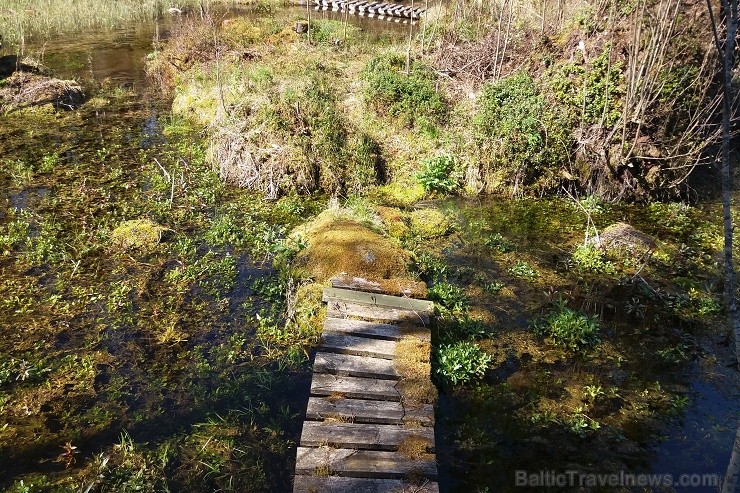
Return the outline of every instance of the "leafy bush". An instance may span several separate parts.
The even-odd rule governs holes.
[[[503,253],[511,252],[515,250],[516,248],[515,244],[514,244],[508,240],[499,233],[495,233],[484,238],[484,244],[488,247],[496,251]]]
[[[532,183],[550,171],[554,173],[558,166],[567,160],[571,140],[567,126],[563,125],[553,111],[548,110],[544,99],[540,94],[532,78],[527,73],[519,72],[498,82],[486,84],[478,101],[479,109],[473,120],[474,128],[474,136],[479,146],[482,163],[504,171],[515,186]]]
[[[441,282],[434,285],[429,289],[428,294],[429,299],[438,303],[445,308],[454,311],[462,312],[467,309],[469,303],[463,290],[458,286],[445,282]]]
[[[564,348],[575,351],[593,346],[599,342],[599,326],[598,319],[573,310],[560,303],[556,309],[534,325],[534,332],[541,337],[550,337],[555,344]]]
[[[420,125],[427,122],[440,123],[448,113],[448,106],[445,100],[437,91],[435,86],[436,76],[432,69],[425,64],[417,61],[412,62],[410,72],[407,76],[404,72],[406,63],[404,56],[397,54],[389,54],[377,57],[370,61],[362,73],[362,78],[366,82],[365,95],[368,105],[380,114],[387,114],[401,121],[405,126],[412,127]]]
[[[614,274],[616,270],[613,263],[604,259],[603,253],[595,246],[591,244],[579,245],[571,255],[576,267],[579,271],[597,274]]]
[[[426,252],[422,252],[415,255],[414,267],[422,279],[428,282],[438,282],[446,278],[447,274],[447,265],[443,259]]]
[[[454,157],[450,156],[440,156],[422,161],[422,168],[416,176],[418,180],[427,192],[432,192],[451,193],[457,189],[459,185],[459,179],[456,172],[456,162]]]
[[[435,373],[443,382],[454,385],[466,382],[476,378],[480,378],[484,376],[490,362],[492,358],[473,342],[462,341],[457,343],[440,346],[436,353],[436,366]]]
[[[528,263],[522,260],[518,260],[513,266],[508,269],[511,274],[523,279],[531,281],[539,276],[538,272]]]

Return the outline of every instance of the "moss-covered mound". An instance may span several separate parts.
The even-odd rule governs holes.
[[[84,101],[84,93],[80,85],[75,81],[58,79],[33,73],[19,71],[12,74],[0,83],[0,109],[4,112],[31,106],[40,106],[50,104],[57,108],[72,109],[77,107]]]
[[[122,222],[111,234],[111,243],[114,249],[130,250],[151,251],[161,240],[163,234],[167,229],[148,219],[137,219]]]
[[[412,212],[410,217],[411,221],[411,228],[414,233],[426,238],[430,238],[443,236],[449,232],[451,228],[451,223],[447,216],[442,212],[436,209],[428,208],[430,209],[420,209]]]
[[[408,274],[407,269],[411,259],[410,254],[399,246],[395,241],[379,234],[358,222],[330,210],[325,211],[295,233],[304,237],[309,245],[297,256],[297,262],[301,269],[305,269],[307,275],[321,283],[335,276],[343,274],[375,281],[406,278]]]

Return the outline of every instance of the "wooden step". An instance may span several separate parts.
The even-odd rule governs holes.
[[[389,451],[397,451],[400,444],[411,437],[417,437],[429,443],[428,453],[433,453],[434,443],[434,431],[432,427],[422,428],[407,427],[396,425],[388,425],[307,421],[303,425],[300,445],[304,447],[317,447],[327,445],[337,448],[347,448]]]
[[[430,301],[375,293],[336,288],[325,288],[323,291],[323,300],[326,301],[332,299],[355,303],[392,308],[397,308],[432,314],[434,310],[434,303]]]
[[[430,332],[427,328],[420,326],[411,324],[401,327],[397,325],[368,321],[328,317],[325,321],[323,329],[324,333],[343,333],[360,337],[366,337],[378,339],[397,341],[404,337],[415,337],[425,341],[430,341]]]
[[[354,478],[335,476],[317,476],[297,475],[295,479],[293,493],[439,493],[437,482],[424,481],[420,484],[412,484],[394,479],[382,479]]]
[[[327,317],[342,318],[357,317],[369,320],[388,322],[408,322],[428,326],[430,317],[430,313],[412,311],[411,310],[352,303],[330,298],[327,304]]]
[[[399,402],[364,400],[348,398],[330,399],[319,397],[311,397],[308,402],[306,416],[307,420],[315,420],[338,419],[356,423],[395,424],[401,424],[405,421],[412,421],[423,426],[434,426],[434,408],[430,405],[424,405],[414,409],[405,406]]]
[[[423,459],[408,458],[397,452],[356,450],[352,449],[338,449],[326,447],[313,448],[309,447],[297,447],[296,474],[314,475],[332,475],[350,477],[387,479],[403,479],[411,475],[425,477],[432,480],[436,479],[437,471],[434,455],[426,453]]]
[[[386,380],[322,374],[313,374],[311,386],[311,395],[318,396],[342,396],[346,398],[379,400],[390,401],[400,401],[400,392],[394,387],[398,382],[391,380]]]
[[[377,358],[373,358],[351,355],[320,352],[316,354],[313,367],[314,373],[326,373],[335,375],[394,380],[398,380],[399,375],[392,360]]]
[[[393,359],[395,355],[397,342],[391,341],[333,333],[323,333],[321,337],[321,349],[325,351],[343,354],[363,356],[374,358]]]
[[[361,337],[370,337],[380,339],[397,341],[401,339],[402,333],[400,327],[396,325],[365,321],[336,318],[327,317],[325,321],[324,326],[324,332],[336,332],[349,334]]]

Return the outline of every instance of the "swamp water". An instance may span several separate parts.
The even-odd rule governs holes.
[[[277,315],[282,310],[283,284],[268,262],[286,231],[317,212],[324,200],[285,198],[272,203],[222,185],[205,163],[197,132],[168,115],[166,104],[150,92],[143,75],[144,60],[158,31],[154,24],[63,38],[47,42],[43,59],[59,76],[90,80],[99,87],[90,101],[76,112],[11,114],[0,119],[0,452],[0,485],[14,491],[290,491],[294,452],[308,387],[305,336],[280,332]],[[705,221],[700,210],[606,206],[596,215],[599,228],[618,220],[628,221],[666,242],[667,262],[677,266],[642,275],[665,295],[658,301],[638,286],[573,274],[569,253],[583,238],[585,219],[566,201],[488,201],[441,204],[457,216],[457,233],[429,245],[429,254],[446,260],[435,280],[461,286],[470,302],[470,315],[485,321],[477,342],[496,356],[483,381],[445,390],[440,401],[437,434],[442,488],[447,491],[515,491],[514,471],[577,470],[591,472],[724,473],[740,408],[737,379],[725,369],[728,354],[714,330],[717,287],[703,286],[716,277],[709,246],[718,232],[718,221]],[[603,315],[604,348],[583,359],[544,346],[531,333],[530,322],[545,311],[560,293],[573,307]],[[111,233],[122,221],[148,217],[166,228],[161,241],[128,252],[111,243]],[[676,277],[686,292],[700,293],[684,298],[674,294]],[[437,342],[453,342],[461,336],[439,333]],[[558,491],[570,489],[535,487],[530,491]],[[676,491],[717,491],[710,487]]]

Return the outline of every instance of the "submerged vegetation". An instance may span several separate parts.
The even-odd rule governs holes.
[[[323,321],[322,288],[337,274],[368,277],[389,292],[432,299],[437,308],[431,343],[406,335],[398,345],[404,394],[438,407],[437,456],[448,491],[512,491],[515,470],[565,469],[597,473],[650,471],[651,451],[691,407],[695,381],[737,390],[738,376],[727,371],[729,332],[721,325],[720,226],[714,205],[657,202],[696,190],[689,171],[706,160],[715,138],[716,99],[701,10],[680,0],[648,2],[542,2],[520,9],[511,1],[432,7],[423,25],[394,27],[377,36],[324,15],[310,20],[309,35],[292,30],[306,12],[255,2],[249,15],[222,20],[208,15],[207,8],[177,22],[167,40],[157,39],[148,61],[147,76],[166,101],[104,81],[88,90],[92,97],[74,112],[46,108],[9,113],[0,125],[0,443],[2,486],[13,491],[289,491],[312,353]],[[8,40],[32,30],[29,18],[12,9],[4,12]],[[735,423],[718,417],[719,425],[698,440],[720,455],[727,444],[722,427]],[[155,1],[130,11],[128,18],[149,18],[165,7]],[[94,25],[111,25],[128,3],[119,2]],[[38,34],[67,29],[69,25],[37,25]],[[428,449],[427,443],[403,445],[410,456]]]

